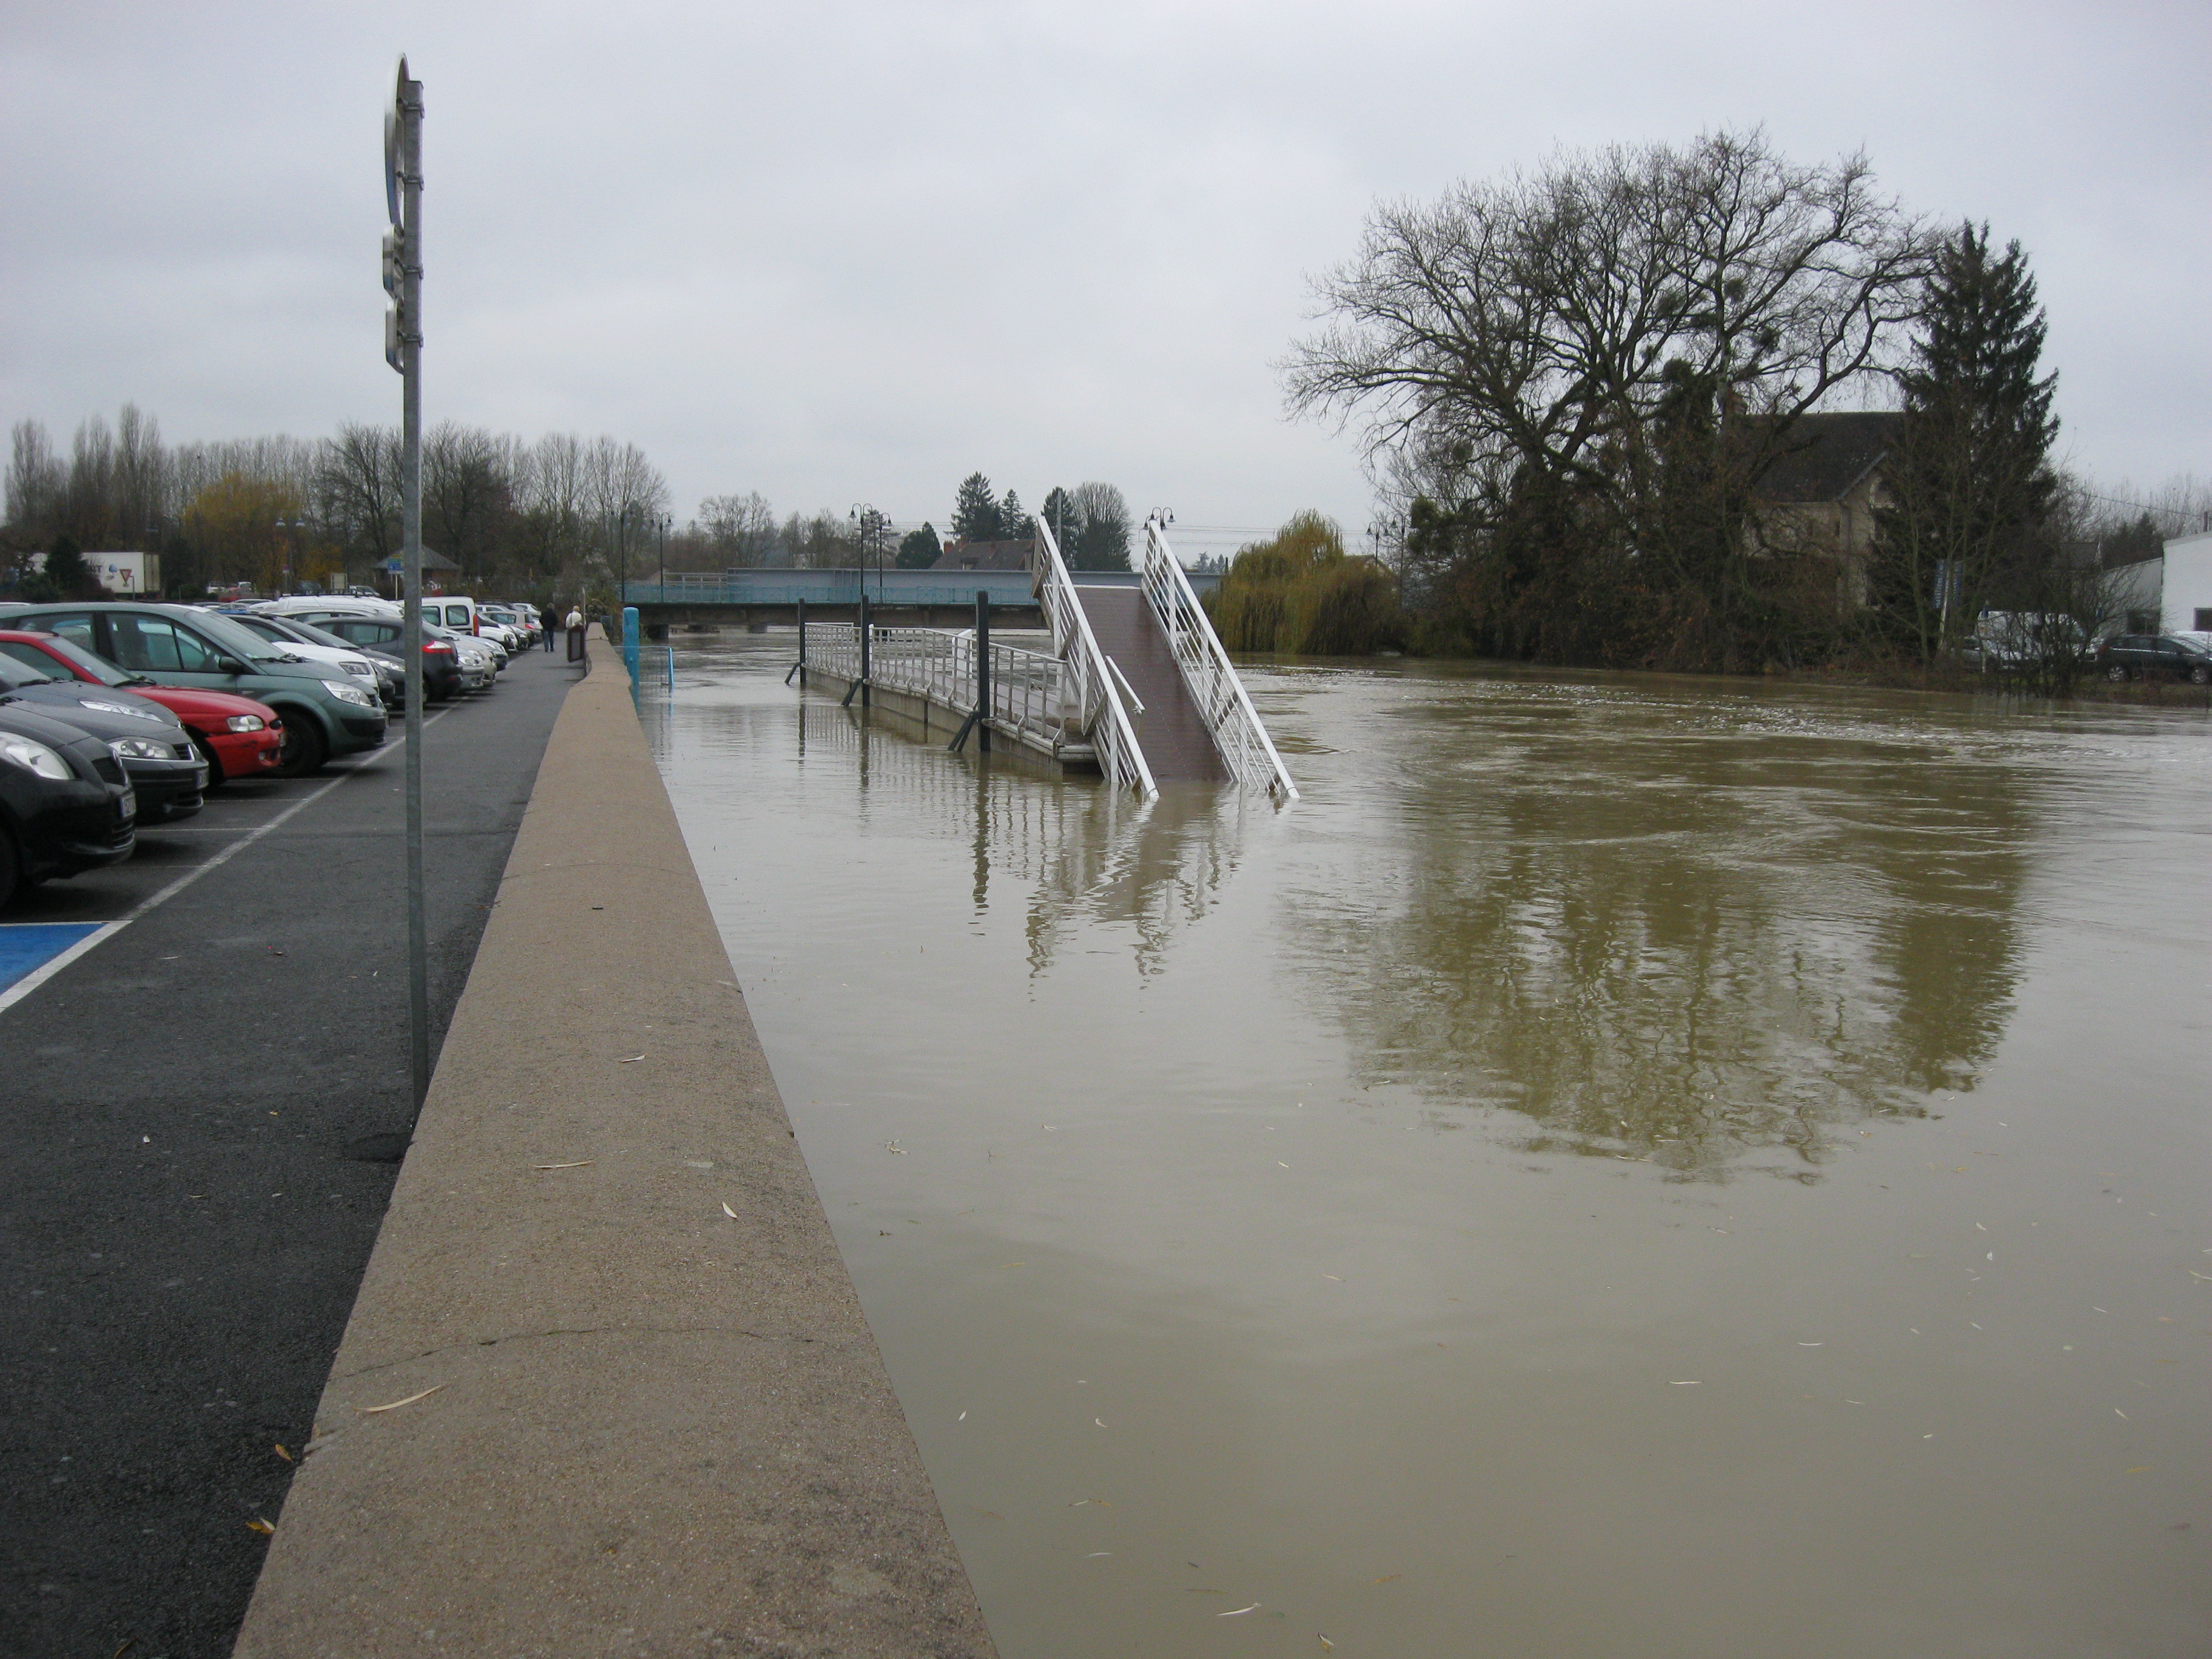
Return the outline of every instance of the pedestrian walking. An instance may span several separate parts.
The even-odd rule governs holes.
[[[543,647],[550,654],[555,651],[555,635],[556,629],[554,614],[550,606],[541,617],[541,629]]]

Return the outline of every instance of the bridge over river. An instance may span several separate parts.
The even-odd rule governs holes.
[[[1098,772],[1112,784],[1149,798],[1164,781],[1229,781],[1288,800],[1298,793],[1158,520],[1147,521],[1139,565],[1133,573],[1070,573],[1049,531],[1040,525],[1031,570],[963,574],[975,579],[963,594],[934,595],[950,579],[939,572],[882,573],[931,579],[900,586],[907,612],[938,605],[958,617],[963,599],[969,628],[883,624],[876,600],[855,582],[849,621],[816,621],[813,600],[794,593],[791,616],[801,630],[793,677],[906,723],[922,739],[1005,747],[1056,769]],[[1050,635],[1049,651],[1027,648],[991,637],[994,619],[1024,620],[1038,617]],[[860,573],[760,573],[848,577]]]
[[[732,568],[722,572],[666,574],[655,582],[630,581],[622,585],[622,604],[638,609],[645,635],[659,640],[672,628],[701,625],[795,623],[802,604],[812,620],[854,622],[863,597],[879,617],[914,626],[957,626],[968,616],[976,591],[988,592],[1002,622],[1042,626],[1042,617],[1030,570],[877,569],[841,568]],[[1138,586],[1143,576],[1136,571],[1076,572],[1083,585]],[[1194,592],[1202,595],[1219,584],[1219,573],[1185,573]]]

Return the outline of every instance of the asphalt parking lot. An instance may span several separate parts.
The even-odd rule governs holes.
[[[83,949],[56,970],[0,989],[0,1653],[159,1659],[228,1654],[266,1547],[253,1522],[275,1519],[385,1210],[409,1124],[402,726],[381,749],[303,780],[243,782],[211,793],[204,811],[176,825],[146,825],[131,862],[24,894],[0,921]],[[430,709],[424,736],[433,1053],[463,988],[561,700],[580,671],[553,653],[521,653],[490,693]]]

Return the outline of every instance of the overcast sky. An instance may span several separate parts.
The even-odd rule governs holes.
[[[82,417],[136,399],[173,440],[329,431],[342,419],[397,421],[399,384],[382,362],[380,118],[399,51],[427,85],[427,412],[528,434],[563,428],[637,441],[668,476],[681,518],[707,493],[760,489],[781,513],[872,502],[898,520],[947,519],[958,478],[978,467],[1034,507],[1053,483],[1114,481],[1138,510],[1174,508],[1187,555],[1317,506],[1361,535],[1373,510],[1352,437],[1284,418],[1275,364],[1303,324],[1309,276],[1350,252],[1370,203],[1499,173],[1562,145],[1690,138],[1707,126],[1764,123],[1787,153],[1810,161],[1861,146],[1908,204],[2023,241],[2042,280],[2068,457],[2107,481],[2212,471],[2211,5],[1705,4],[893,3],[140,3],[4,0],[0,99],[6,146],[0,417],[45,419],[62,441]]]

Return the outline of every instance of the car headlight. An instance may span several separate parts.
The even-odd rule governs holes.
[[[175,758],[171,745],[147,739],[127,738],[108,740],[107,748],[118,759],[137,758],[167,760]]]
[[[163,717],[141,708],[136,708],[111,702],[79,698],[80,706],[88,710],[161,722]]]
[[[325,680],[321,683],[325,690],[337,699],[364,708],[374,708],[377,706],[376,700],[368,691],[351,684]]]
[[[374,671],[372,666],[365,661],[353,660],[345,662],[341,665],[348,673],[361,677],[373,677]]]
[[[226,723],[227,729],[234,732],[251,732],[265,729],[265,722],[258,715],[246,714],[229,717]]]
[[[0,757],[25,768],[40,776],[57,781],[70,781],[74,775],[65,761],[58,752],[33,739],[10,734],[0,734]]]

